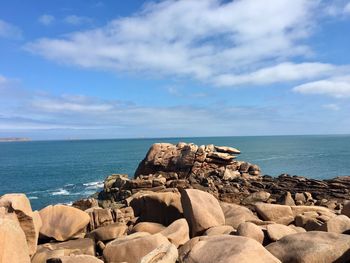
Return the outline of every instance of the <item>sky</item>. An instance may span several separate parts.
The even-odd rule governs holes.
[[[85,0],[37,1],[3,0],[0,4],[0,137],[28,137],[35,140],[68,139],[168,137],[215,136],[327,134],[350,134],[350,0],[344,0],[242,0],[226,1],[220,0],[112,1]]]

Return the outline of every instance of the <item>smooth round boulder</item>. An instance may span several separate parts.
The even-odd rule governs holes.
[[[274,243],[270,244],[265,248],[284,263],[333,263],[331,262],[344,263],[350,261],[350,236],[348,235],[316,231],[309,231],[311,232],[299,233],[286,236]]]
[[[146,232],[151,234],[155,234],[160,232],[166,228],[166,227],[161,224],[157,223],[149,222],[141,222],[137,224],[132,228],[131,233],[140,232]]]
[[[123,262],[134,263],[139,263],[142,258],[155,249],[162,245],[167,245],[171,244],[166,237],[159,233],[157,234],[151,235],[147,233],[137,232],[137,233],[124,237],[115,240],[108,243],[103,251],[103,256],[106,263],[119,263]]]
[[[298,233],[298,231],[288,226],[280,224],[270,224],[266,226],[267,233],[271,241],[276,241],[284,237],[285,236],[293,234]]]
[[[160,233],[167,238],[173,244],[177,247],[178,247],[186,243],[189,239],[189,227],[187,222],[186,219],[182,218],[175,221],[173,223],[163,230]]]
[[[326,222],[324,224],[317,228],[317,230],[322,231],[337,233],[341,234],[342,233],[349,234],[350,232],[350,218],[344,215],[339,215],[332,218],[331,218]]]
[[[236,234],[239,236],[241,236],[253,239],[262,244],[264,240],[264,234],[262,229],[258,226],[253,223],[249,222],[243,222],[238,226]]]
[[[206,192],[195,189],[186,189],[181,192],[181,201],[185,217],[190,227],[191,235],[194,236],[202,234],[203,232],[212,227],[223,225],[225,224],[225,218],[219,202],[214,196]]]
[[[62,205],[51,205],[46,207],[39,211],[42,221],[42,225],[40,229],[40,234],[44,235],[44,236],[53,238],[59,241],[63,241],[67,240],[71,238],[75,235],[81,233],[89,222],[91,217],[85,212],[79,209],[68,206]]]
[[[196,237],[192,239],[179,249],[179,263],[234,263],[238,262],[261,263],[282,263],[269,252],[259,243],[253,239],[239,236],[224,235],[220,236],[204,236]]]

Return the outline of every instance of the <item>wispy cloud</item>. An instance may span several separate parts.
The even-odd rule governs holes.
[[[338,111],[340,110],[340,106],[337,104],[336,104],[330,103],[332,104],[327,104],[323,105],[323,108],[333,111]]]
[[[52,24],[55,20],[55,17],[53,15],[45,14],[43,15],[41,15],[38,19],[39,23],[44,24],[42,25],[48,26]]]
[[[330,96],[336,98],[350,98],[350,76],[341,76],[343,77],[332,78],[316,81],[307,83],[297,86],[293,89],[296,92],[303,94],[316,95],[323,95]]]
[[[131,16],[117,19],[110,22],[105,26],[94,30],[75,32],[61,38],[42,38],[26,45],[27,49],[48,59],[87,68],[96,68],[116,71],[139,72],[149,74],[178,77],[189,77],[203,82],[220,86],[255,85],[317,78],[328,74],[334,70],[334,66],[316,61],[307,61],[312,51],[304,42],[312,33],[312,29],[317,21],[316,14],[320,8],[319,1],[297,0],[271,0],[263,1],[257,0],[235,1],[206,0],[200,1],[191,0],[179,1],[169,0],[148,4],[139,12]],[[298,58],[299,63],[291,62],[294,58]],[[72,22],[81,20],[73,18]]]
[[[0,37],[12,39],[18,39],[22,38],[22,32],[20,28],[5,21],[0,19]]]
[[[90,24],[92,21],[92,19],[88,17],[73,15],[68,15],[70,16],[66,16],[63,20],[65,23],[77,26],[77,25]]]

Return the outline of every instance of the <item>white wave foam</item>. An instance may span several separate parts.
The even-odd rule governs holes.
[[[38,199],[38,197],[34,196],[29,196],[28,199],[30,199],[35,200],[33,199]]]
[[[56,191],[51,193],[53,195],[69,195],[70,193],[66,190],[61,188]]]
[[[85,183],[82,185],[86,186],[86,189],[98,189],[103,187],[104,185],[105,184],[101,181],[98,181],[94,182]]]

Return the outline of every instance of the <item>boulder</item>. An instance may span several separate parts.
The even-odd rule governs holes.
[[[160,233],[167,238],[173,244],[177,247],[178,247],[186,243],[189,239],[189,227],[187,222],[186,219],[182,218],[175,221],[173,223],[163,230]]]
[[[290,192],[287,192],[281,196],[277,202],[278,204],[282,205],[295,206],[295,202]]]
[[[139,263],[142,258],[157,248],[162,245],[167,245],[171,244],[166,237],[160,234],[151,235],[147,233],[138,232],[129,236],[117,239],[108,243],[103,251],[103,256],[106,263],[117,263],[122,262],[135,263]]]
[[[270,198],[271,194],[265,191],[259,191],[251,194],[242,201],[242,204],[248,205],[249,204],[254,204],[258,202],[265,202]]]
[[[0,199],[0,207],[5,207],[8,212],[14,212],[17,217],[21,227],[25,234],[28,245],[30,257],[34,254],[37,248],[38,239],[39,235],[39,229],[41,228],[42,222],[41,218],[37,211],[32,211],[29,199],[23,194],[4,194]]]
[[[113,220],[114,215],[113,211],[109,208],[105,208],[96,207],[88,209],[84,212],[88,213],[89,217],[90,217],[89,228],[91,230],[93,230],[102,226],[105,226],[114,223],[114,218]]]
[[[53,258],[46,261],[46,263],[103,263],[103,261],[93,256],[87,255],[73,255],[69,256],[62,256],[57,258]]]
[[[212,227],[216,226],[225,225],[225,219],[224,214],[217,199],[210,194],[199,190],[193,189],[186,189],[181,192],[181,201],[184,213],[186,219],[189,224],[192,236],[195,236],[202,233],[206,230]]]
[[[340,234],[344,233],[349,234],[350,230],[350,218],[344,215],[339,215],[332,218],[331,218],[317,229],[317,230],[322,231],[331,232]]]
[[[166,228],[166,227],[158,223],[148,222],[141,222],[137,224],[132,228],[131,233],[140,232],[146,232],[151,234],[155,234],[160,232]]]
[[[253,223],[249,222],[243,222],[238,226],[236,234],[239,236],[241,236],[253,239],[262,244],[264,240],[264,234],[262,229],[258,226]]]
[[[48,243],[38,246],[37,252],[35,254],[32,258],[32,263],[41,263],[46,262],[47,259],[54,258],[59,258],[63,256],[80,255],[86,255],[95,256],[95,245],[93,240],[89,238],[80,239],[72,240],[60,243]]]
[[[220,236],[202,236],[193,238],[179,249],[179,263],[231,263],[238,262],[261,263],[279,263],[281,262],[265,249],[261,244],[254,240],[246,237],[226,235]]]
[[[237,229],[240,224],[244,222],[254,221],[253,222],[259,221],[258,217],[254,215],[252,211],[247,208],[243,206],[221,202],[220,205],[224,213],[225,219],[225,224],[231,226],[235,229]]]
[[[98,201],[94,198],[84,198],[86,199],[81,199],[74,202],[73,202],[72,206],[76,208],[80,209],[84,211],[91,208],[96,207],[98,207]]]
[[[73,236],[82,232],[90,221],[90,217],[87,213],[76,208],[71,207],[63,205],[50,205],[40,210],[40,216],[42,220],[42,225],[40,229],[40,234],[44,235],[44,236],[53,238],[59,241],[64,241],[69,239],[73,237]]]
[[[336,262],[338,263],[350,261],[350,236],[341,234],[314,231],[311,232],[299,233],[286,236],[276,242],[267,246],[265,248],[284,263],[329,263]]]
[[[227,234],[231,234],[235,232],[235,230],[232,226],[226,225],[222,225],[224,226],[218,226],[212,227],[206,230],[203,235],[206,236],[223,235]]]
[[[164,244],[155,249],[149,253],[141,259],[140,263],[174,263],[177,261],[178,255],[178,251],[175,245],[171,244]]]
[[[6,215],[4,211],[0,213],[0,262],[5,263],[9,262],[13,262],[30,263],[30,259],[29,250],[25,234],[20,225],[16,217],[10,215]]]
[[[115,223],[113,224],[108,224],[110,225],[100,227],[92,231],[86,235],[87,238],[91,238],[95,240],[96,242],[101,241],[109,241],[117,238],[126,235],[128,228],[125,224],[119,223]]]
[[[214,146],[215,150],[219,152],[234,154],[239,154],[241,153],[240,150],[236,149],[236,148],[225,146]]]
[[[349,217],[350,217],[350,201],[345,201],[343,205],[343,207],[341,211],[341,214],[345,215]]]
[[[288,226],[280,224],[270,224],[266,226],[267,233],[271,241],[275,241],[279,240],[285,236],[293,234],[298,233],[298,231]]]
[[[139,216],[139,221],[144,222],[153,222],[161,224],[166,226],[170,225],[174,221],[183,217],[183,211],[181,203],[181,195],[177,192],[163,192],[159,193],[152,193],[143,195],[141,194],[136,195],[130,202],[130,204],[134,211],[135,216]]]
[[[272,221],[278,223],[287,225],[294,221],[294,215],[292,210],[290,206],[273,204],[259,203],[255,205],[255,207],[256,211],[260,217],[266,221]]]

